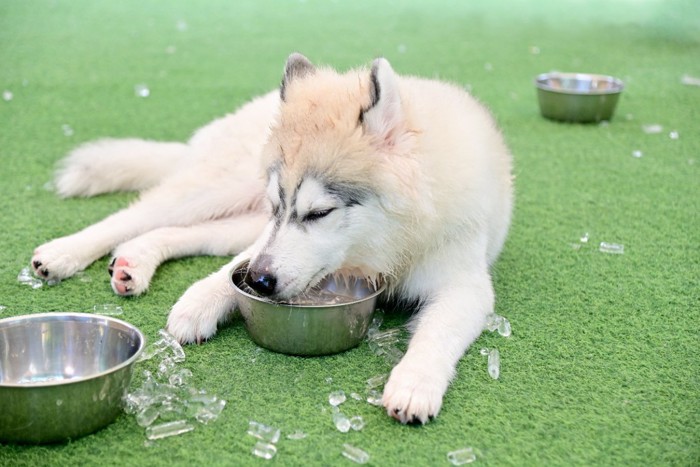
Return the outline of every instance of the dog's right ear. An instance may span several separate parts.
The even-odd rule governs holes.
[[[316,69],[314,65],[303,55],[299,53],[292,53],[287,60],[280,89],[280,96],[282,101],[285,101],[286,89],[293,80],[307,76],[314,73]]]

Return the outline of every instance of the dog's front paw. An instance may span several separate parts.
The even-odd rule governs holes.
[[[132,259],[128,259],[122,256],[115,256],[110,263],[108,270],[111,277],[111,286],[115,293],[124,296],[130,296],[139,295],[146,291],[156,268],[148,264],[141,264]]]
[[[404,358],[392,371],[389,379],[384,389],[382,401],[388,415],[405,424],[424,424],[438,415],[442,404],[442,399],[447,387],[449,379],[428,365],[422,365],[418,362],[411,362],[410,358]]]
[[[87,266],[78,254],[74,251],[72,247],[61,239],[58,239],[47,243],[35,249],[31,262],[31,266],[37,276],[47,280],[60,280],[65,279],[73,275]]]
[[[168,317],[166,330],[176,338],[181,344],[191,343],[195,343],[199,344],[214,335],[216,331],[216,321],[212,322],[205,319],[201,316],[201,308],[182,303],[182,299],[174,305]]]

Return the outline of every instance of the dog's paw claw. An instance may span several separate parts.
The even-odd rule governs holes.
[[[422,425],[434,419],[438,414],[442,404],[442,398],[446,389],[448,377],[441,385],[435,376],[418,367],[412,368],[411,364],[402,362],[394,368],[385,387],[382,401],[388,415],[394,418],[403,424]]]
[[[145,278],[139,274],[140,271],[137,265],[132,261],[130,261],[123,257],[115,257],[110,263],[108,267],[108,271],[111,277],[111,284],[114,292],[120,295],[125,296],[139,295],[147,289],[151,275],[148,271]]]

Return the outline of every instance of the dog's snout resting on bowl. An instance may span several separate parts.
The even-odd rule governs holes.
[[[230,280],[232,265],[249,259],[248,285],[271,300],[282,301],[300,294],[335,272],[373,280],[383,277],[389,297],[421,304],[410,324],[412,336],[404,358],[394,368],[384,389],[383,402],[389,415],[405,423],[424,423],[437,414],[459,358],[483,330],[487,314],[493,311],[494,293],[489,271],[506,238],[512,209],[511,156],[489,112],[459,86],[396,74],[386,59],[376,59],[370,67],[341,73],[311,64],[305,57],[293,53],[286,62],[281,89],[252,101],[241,109],[200,129],[187,144],[126,140],[105,140],[83,146],[69,155],[58,174],[57,189],[62,196],[80,196],[120,189],[144,190],[135,204],[80,232],[40,245],[31,261],[37,273],[47,278],[66,278],[112,250],[112,288],[121,295],[136,295],[145,291],[156,267],[166,259],[193,254],[238,254],[233,263],[192,285],[173,307],[168,318],[167,329],[183,342],[201,342],[211,337],[237,306]]]

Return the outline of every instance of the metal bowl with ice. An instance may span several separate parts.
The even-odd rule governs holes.
[[[272,302],[268,299],[258,296],[245,284],[248,262],[246,261],[233,268],[232,281],[237,297],[237,301],[248,333],[257,344],[270,350],[287,354],[306,356],[324,355],[342,352],[358,345],[366,335],[375,309],[377,298],[385,289],[385,284],[381,281],[375,285],[362,278],[337,278],[329,275],[316,287],[302,297],[296,298],[287,303]]]
[[[541,114],[547,118],[562,121],[586,123],[606,121],[611,119],[624,85],[622,81],[611,76],[593,74],[552,72],[537,76],[535,82]]]
[[[8,318],[0,320],[0,442],[43,443],[64,441],[87,435],[113,422],[122,411],[122,399],[126,393],[131,379],[133,365],[144,347],[145,339],[141,331],[129,323],[111,317],[80,313],[41,313]]]

